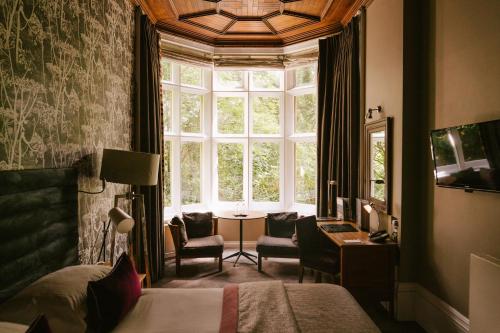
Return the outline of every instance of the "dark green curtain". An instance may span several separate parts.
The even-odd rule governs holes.
[[[159,34],[149,20],[146,15],[142,15],[140,7],[136,7],[135,18],[135,89],[134,130],[133,147],[135,151],[161,154],[163,159],[163,131],[160,89],[160,68],[159,45]],[[157,186],[135,186],[134,191],[145,196],[145,209],[151,280],[155,282],[162,277],[164,268],[164,237],[163,214],[163,163],[161,160]],[[144,272],[144,264],[140,232],[140,228],[134,228],[135,232],[136,257],[139,266]],[[134,213],[137,222],[139,209],[135,206]]]
[[[319,41],[318,80],[318,107],[317,202],[317,215],[323,217],[328,215],[328,191],[332,192],[332,187],[328,186],[329,181],[336,181],[337,196],[350,199],[351,204],[355,202],[358,192],[359,146],[360,106],[359,35],[359,27],[358,18],[354,18],[346,28],[339,34]],[[333,197],[333,193],[329,194]]]

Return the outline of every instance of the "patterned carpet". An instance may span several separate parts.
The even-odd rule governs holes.
[[[270,280],[281,280],[287,283],[298,283],[299,260],[293,259],[270,258],[267,260],[263,260],[263,273],[259,273],[255,264],[251,263],[248,259],[241,257],[236,267],[233,267],[235,257],[223,262],[223,272],[217,272],[218,268],[217,262],[213,259],[186,259],[182,261],[182,272],[178,278],[175,274],[175,262],[172,260],[167,261],[165,277],[153,285],[153,287],[160,288],[205,288],[222,287],[228,283],[237,283]],[[419,325],[413,322],[398,322],[388,317],[387,313],[380,304],[362,304],[362,306],[383,333],[418,333],[425,332]],[[314,283],[314,277],[310,271],[306,271],[304,278],[304,283]],[[322,283],[333,283],[334,277],[323,275]],[[224,251],[224,257],[233,253],[237,249],[229,248]],[[245,250],[251,253],[256,254],[257,253],[250,248]]]

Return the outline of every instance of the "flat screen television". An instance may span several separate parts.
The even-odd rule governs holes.
[[[491,121],[438,129],[431,131],[431,142],[434,165],[434,176],[438,186],[464,189],[469,192],[474,190],[500,192],[500,119]]]

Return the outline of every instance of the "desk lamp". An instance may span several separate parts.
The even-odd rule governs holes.
[[[109,149],[103,149],[103,155],[100,178],[108,182],[131,185],[152,186],[157,185],[160,155],[138,152]],[[145,220],[145,214],[144,195],[130,191],[126,193],[115,195],[114,207],[117,207],[119,199],[136,200],[140,200],[139,207],[140,211],[138,224],[140,224],[143,240],[143,250],[146,274],[146,286],[150,286],[149,258],[147,236],[147,232]],[[118,211],[110,210],[110,223],[112,214],[117,221],[125,217]],[[113,262],[116,231],[112,236],[111,251],[111,264]],[[115,223],[115,231],[126,230],[125,227],[119,229]],[[127,224],[130,225],[130,219]]]

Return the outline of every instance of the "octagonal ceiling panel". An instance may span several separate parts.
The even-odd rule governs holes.
[[[370,0],[218,0],[135,0],[155,24],[160,31],[191,39],[215,46],[283,46],[335,33],[341,30],[344,25],[348,23],[363,4]]]

